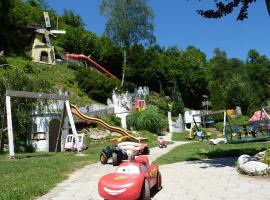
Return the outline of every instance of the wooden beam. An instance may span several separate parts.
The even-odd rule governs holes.
[[[79,145],[79,141],[78,136],[75,125],[73,117],[71,110],[69,101],[67,99],[65,102],[65,108],[68,115],[69,120],[71,127],[73,135],[75,139],[75,143],[77,148],[78,153],[81,150]]]
[[[46,93],[40,93],[32,92],[20,91],[6,90],[6,96],[15,97],[33,98],[37,99],[41,99],[56,100],[62,100],[64,101],[69,99],[69,96],[63,95],[52,94]]]
[[[10,96],[6,96],[6,109],[7,117],[8,131],[8,135],[9,149],[9,153],[10,159],[11,159],[15,158],[14,147],[13,129],[12,124],[11,106],[11,103]]]
[[[222,113],[226,110],[220,110],[218,111],[214,111],[210,112],[210,111],[207,113],[203,113],[203,112],[199,114],[191,115],[195,117],[198,116],[203,116],[216,114],[221,113]]]

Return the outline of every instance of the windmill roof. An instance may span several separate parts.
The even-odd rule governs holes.
[[[48,30],[44,29],[36,29],[35,32],[42,34],[46,34],[44,33]],[[55,39],[56,37],[57,36],[53,34],[48,31],[50,36],[54,37]]]

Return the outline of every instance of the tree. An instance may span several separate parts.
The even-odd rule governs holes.
[[[238,15],[237,20],[241,20],[242,21],[248,18],[248,10],[250,5],[257,2],[255,1],[257,0],[234,0],[226,1],[226,3],[222,2],[222,0],[216,1],[218,0],[215,0],[216,10],[197,10],[197,13],[204,17],[209,18],[220,18],[225,16],[233,12],[236,8],[240,7],[240,11]],[[269,15],[270,15],[270,0],[265,0]]]
[[[80,15],[77,14],[71,10],[65,9],[63,15],[62,14],[61,18],[65,24],[75,28],[84,28],[84,24],[85,25]]]
[[[0,47],[0,51],[4,49],[6,50],[6,49],[10,48],[10,43],[11,38],[10,38],[8,33],[12,30],[11,25],[11,15],[10,15],[12,7],[14,6],[14,0],[6,0],[0,2],[0,28],[0,36],[1,40]]]
[[[182,100],[181,94],[180,92],[176,81],[174,81],[174,86],[172,94],[173,103],[172,106],[172,115],[173,117],[177,117],[179,114],[183,114],[184,112],[184,104]]]
[[[128,0],[102,0],[100,7],[101,14],[107,16],[108,18],[105,29],[105,35],[112,39],[115,43],[123,48],[123,53],[124,57],[122,71],[122,86],[124,83],[125,77],[125,73],[127,62],[127,52],[132,45],[142,42],[152,43],[155,39],[153,35],[153,13],[151,9],[147,6],[147,0],[138,0],[134,1]]]

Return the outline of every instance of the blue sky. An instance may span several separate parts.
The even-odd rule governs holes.
[[[203,18],[196,13],[196,9],[209,8],[214,8],[213,0],[149,0],[149,4],[153,11],[155,16],[154,21],[155,29],[154,33],[157,39],[157,43],[163,47],[168,47],[176,45],[179,49],[185,49],[188,45],[192,45],[198,48],[206,54],[208,58],[212,57],[214,48],[218,47],[225,51],[229,57],[235,57],[245,60],[249,49],[256,49],[262,54],[270,57],[270,17],[267,12],[265,5],[265,1],[259,0],[249,8],[249,18],[243,22],[236,21],[237,11],[227,17],[217,20],[207,19]],[[105,16],[100,16],[99,9],[100,0],[49,0],[49,5],[54,8],[60,15],[64,9],[71,9],[80,15],[85,23],[87,29],[94,32],[99,35],[103,33],[106,21]]]

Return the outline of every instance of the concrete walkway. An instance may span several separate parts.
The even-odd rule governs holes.
[[[160,170],[162,174],[163,182],[163,189],[154,196],[151,200],[177,200],[181,199],[188,200],[270,200],[269,190],[270,191],[270,177],[251,177],[238,174],[235,168],[235,163],[238,158],[223,158],[219,159],[198,161],[182,162],[161,166]]]
[[[163,178],[163,189],[153,196],[151,200],[177,200],[181,199],[186,200],[265,200],[270,200],[270,182],[269,177],[251,177],[240,175],[236,171],[235,166],[236,158],[225,158],[221,159],[183,162],[160,166],[160,170]],[[42,200],[71,200],[75,199],[82,200],[97,200],[101,199],[98,194],[98,181],[100,177],[107,173],[115,171],[115,167],[111,165],[102,165],[99,163],[89,165],[71,174],[69,178],[58,185],[48,193],[37,199]],[[152,161],[161,155],[167,152],[176,146],[187,142],[175,142],[166,149],[152,148],[150,154],[150,160]]]
[[[101,165],[100,163],[96,163],[87,166],[72,173],[68,179],[59,184],[48,193],[37,199],[42,200],[72,200],[76,199],[81,200],[97,200],[101,199],[98,193],[98,182],[101,177],[106,174],[114,171],[116,168],[109,164],[105,165]],[[166,148],[161,149],[157,147],[151,148],[150,153],[150,160],[152,161],[154,160],[163,154],[167,153],[170,150],[179,145],[183,144],[188,142],[176,142],[170,145]]]

